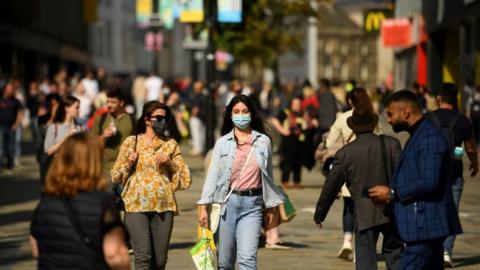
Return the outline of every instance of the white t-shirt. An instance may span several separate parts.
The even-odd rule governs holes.
[[[146,99],[147,103],[148,101],[159,100],[162,84],[163,86],[163,81],[160,77],[156,76],[149,76],[145,81],[145,85],[147,93],[146,95]]]
[[[98,83],[95,79],[91,79],[84,77],[81,82],[85,90],[86,95],[87,95],[93,100],[98,93],[99,91],[99,87]]]
[[[75,94],[73,95],[80,101],[79,114],[79,118],[85,118],[89,116],[91,112],[92,100],[90,97],[85,94],[86,95],[80,95],[82,96]]]

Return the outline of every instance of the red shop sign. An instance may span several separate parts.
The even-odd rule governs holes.
[[[382,22],[382,29],[381,29],[383,45],[385,47],[390,47],[401,48],[408,47],[412,46],[413,42],[412,33],[412,24],[409,19],[403,18],[398,18],[394,19],[387,19]]]

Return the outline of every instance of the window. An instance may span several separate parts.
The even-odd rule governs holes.
[[[340,50],[341,55],[346,56],[348,53],[348,45],[344,43],[344,44],[341,45]]]
[[[324,71],[323,77],[328,78],[332,78],[333,76],[333,70],[332,66],[328,65],[326,65]]]
[[[103,49],[104,47],[105,54],[107,58],[112,59],[113,45],[112,41],[113,39],[113,34],[112,23],[111,21],[107,21],[105,24],[106,27],[104,35],[104,44]]]
[[[362,66],[360,70],[360,76],[363,81],[367,81],[369,77],[369,71],[367,66]]]
[[[329,55],[333,54],[334,50],[335,43],[334,40],[328,40],[325,45],[325,52],[328,56]]]
[[[348,63],[343,63],[341,67],[340,76],[342,80],[348,80],[349,78],[349,68]]]
[[[364,45],[361,46],[361,50],[360,52],[362,56],[367,56],[368,54],[368,46],[364,44]]]

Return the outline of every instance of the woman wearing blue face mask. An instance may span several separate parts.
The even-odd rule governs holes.
[[[171,114],[170,109],[165,105],[157,101],[151,101],[144,105],[142,114],[136,125],[136,135],[127,137],[121,146],[118,157],[111,171],[112,181],[123,186],[122,198],[125,205],[125,222],[130,235],[135,257],[135,269],[165,269],[168,248],[173,225],[174,215],[179,214],[174,194],[176,190],[189,188],[191,181],[189,169],[180,153],[179,147],[176,141],[167,135],[167,124]]]
[[[235,269],[236,260],[238,260],[239,269],[256,269],[257,265],[256,258],[262,223],[262,211],[267,208],[267,219],[271,220],[273,216],[272,209],[283,202],[285,198],[283,192],[273,184],[271,140],[266,134],[263,122],[250,98],[244,95],[236,95],[226,108],[223,124],[221,130],[222,137],[216,142],[201,197],[198,203],[198,221],[201,227],[208,227],[208,218],[207,207],[213,203],[221,203],[221,217],[216,235],[218,256],[218,269]]]

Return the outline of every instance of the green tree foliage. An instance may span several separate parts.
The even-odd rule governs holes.
[[[329,0],[243,0],[243,22],[240,24],[222,24],[218,25],[218,31],[214,36],[215,44],[216,48],[225,50],[233,54],[237,63],[247,63],[261,66],[262,67],[273,67],[279,56],[289,51],[302,52],[302,44],[309,16],[317,17],[317,14],[311,4],[313,2],[326,2]]]

